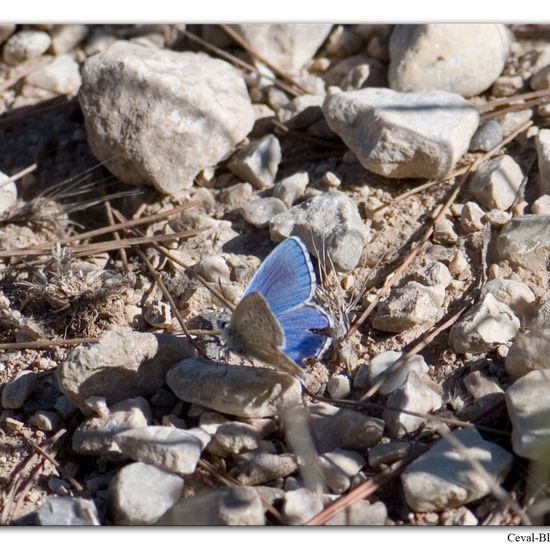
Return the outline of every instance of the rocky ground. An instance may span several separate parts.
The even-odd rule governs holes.
[[[487,525],[548,524],[550,465],[550,303],[548,273],[550,257],[550,59],[550,27],[488,24],[472,25],[5,25],[0,25],[0,392],[0,524],[203,525],[325,524],[338,525]],[[300,236],[315,259],[319,282],[316,300],[332,316],[332,345],[320,359],[309,361],[303,387],[296,378],[227,352],[218,332],[261,262],[277,243],[292,235]]]

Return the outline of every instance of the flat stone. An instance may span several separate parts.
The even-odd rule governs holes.
[[[296,472],[298,468],[298,463],[294,455],[288,454],[276,454],[265,452],[254,452],[241,455],[235,468],[231,471],[231,475],[235,477],[241,484],[255,486],[273,482],[280,479],[284,479]]]
[[[118,433],[114,437],[114,441],[119,446],[122,453],[134,460],[143,462],[180,475],[193,473],[195,469],[203,447],[201,440],[186,430],[162,426],[149,426],[141,428],[135,428]]]
[[[6,384],[2,391],[1,402],[2,408],[7,409],[17,409],[23,406],[23,405],[36,386],[38,379],[38,374],[28,370],[23,370],[18,372],[14,379]]]
[[[224,61],[212,58],[203,53],[170,51],[166,49],[147,47],[128,42],[118,41],[104,51],[87,59],[82,70],[82,83],[79,98],[85,121],[89,144],[94,154],[113,174],[126,183],[154,185],[161,193],[176,194],[192,185],[195,177],[204,169],[215,166],[232,152],[237,144],[247,136],[254,124],[254,114],[244,80],[236,69]]]
[[[268,226],[271,219],[282,212],[286,211],[287,207],[283,201],[275,197],[262,197],[244,204],[240,210],[241,214],[246,222],[260,229]]]
[[[528,285],[520,281],[511,280],[498,277],[487,282],[481,290],[480,299],[482,299],[489,293],[493,295],[498,301],[507,305],[511,308],[516,315],[521,316],[525,313],[529,305],[535,301],[535,296]]]
[[[182,499],[169,510],[157,521],[157,525],[193,525],[202,526],[225,525],[265,525],[265,517],[262,502],[257,492],[249,487],[231,487],[229,488],[206,489],[193,496]]]
[[[548,398],[550,387],[550,369],[531,371],[515,382],[505,392],[506,403],[512,427],[512,444],[515,454],[535,461],[542,460],[547,456],[550,445],[550,425],[547,420],[550,416],[550,402]]]
[[[81,84],[80,68],[78,64],[71,55],[66,54],[57,56],[48,64],[37,69],[25,78],[25,82],[31,85],[51,91],[57,94],[72,96],[77,94]]]
[[[317,444],[317,450],[321,453],[331,451],[338,448],[353,450],[365,450],[379,442],[382,437],[384,429],[384,424],[383,420],[371,417],[357,411],[349,409],[342,409],[324,403],[320,403],[309,407],[313,435]]]
[[[549,361],[550,355],[550,327],[546,328],[535,328],[518,334],[506,356],[505,361],[505,365],[506,371],[512,380],[516,380],[536,370],[549,369],[550,365]]]
[[[319,462],[323,472],[325,480],[329,489],[336,494],[340,494],[348,490],[351,484],[351,478],[357,474],[365,465],[366,461],[361,454],[355,451],[336,449],[336,450],[325,453],[319,457]]]
[[[427,373],[429,368],[422,356],[418,355],[414,355],[395,371],[385,377],[384,381],[378,390],[381,395],[387,396],[403,384],[407,378],[408,374],[413,371],[421,377]],[[377,381],[378,377],[383,375],[397,361],[405,354],[402,352],[390,351],[386,351],[372,358],[368,367],[368,387]]]
[[[289,208],[303,195],[309,183],[309,176],[307,172],[304,171],[295,173],[275,183],[273,190],[273,196],[281,200]]]
[[[287,525],[301,525],[323,510],[323,504],[318,495],[305,488],[285,492],[285,498],[283,506],[283,516]]]
[[[457,353],[483,353],[495,349],[500,344],[504,344],[514,338],[520,327],[520,321],[514,314],[511,308],[495,299],[492,294],[487,294],[484,298],[474,305],[451,329],[449,337],[450,344]]]
[[[481,164],[471,182],[470,187],[471,192],[481,205],[489,209],[495,209],[506,210],[513,204],[517,197],[518,192],[523,182],[523,173],[520,167],[510,155],[503,155],[487,160]]]
[[[358,264],[368,237],[368,231],[360,216],[355,202],[342,192],[332,191],[314,197],[295,206],[271,219],[270,224],[270,232],[272,240],[281,241],[291,236],[298,236],[305,244],[311,254],[317,257],[319,251],[325,251],[338,271],[352,271]]]
[[[211,362],[200,359],[183,360],[166,375],[167,382],[172,391],[183,401],[198,404],[222,413],[247,418],[261,418],[278,414],[280,410],[301,403],[301,385],[295,378],[285,373],[270,369],[262,369]]]
[[[370,450],[368,454],[368,462],[371,467],[375,469],[379,469],[383,465],[391,464],[406,457],[411,452],[411,444],[406,441],[393,441],[386,443],[379,443]]]
[[[9,65],[16,65],[23,62],[40,56],[47,51],[51,43],[51,39],[48,33],[42,31],[32,30],[22,30],[10,36],[3,46],[3,61]]]
[[[122,453],[118,445],[114,440],[115,435],[130,429],[144,427],[148,425],[151,420],[151,412],[149,404],[143,397],[124,400],[112,406],[106,415],[89,418],[77,427],[72,437],[72,449],[78,453],[104,456],[111,459],[122,458]]]
[[[81,525],[98,526],[100,523],[96,506],[93,500],[74,497],[68,497],[48,496],[36,513],[36,521],[37,525],[48,526],[58,526]]]
[[[184,484],[180,476],[168,473],[154,466],[137,462],[123,467],[116,475],[111,482],[109,490],[111,505],[115,525],[152,525],[168,510],[180,500]]]
[[[479,116],[475,107],[459,95],[439,90],[405,94],[382,88],[366,88],[360,90],[328,96],[323,106],[323,111],[330,127],[356,155],[365,168],[380,175],[391,178],[440,178],[451,171],[457,162],[467,150],[479,122]]]
[[[87,346],[83,345],[75,348],[57,370],[56,375],[60,390],[68,397],[84,412],[90,412],[85,402],[89,396],[104,396],[108,404],[115,403],[124,399],[152,394],[164,384],[167,372],[179,359],[195,355],[195,350],[185,338],[164,334],[139,333],[129,329],[117,328],[105,334],[98,343]]]
[[[488,89],[499,76],[504,68],[510,49],[510,35],[505,25],[499,24],[448,24],[396,25],[390,39],[390,63],[388,74],[391,88],[404,92],[413,92],[436,89],[446,90],[468,97],[476,95]]]
[[[496,249],[500,259],[507,260],[514,265],[519,265],[534,272],[547,269],[550,258],[550,215],[536,215],[532,214],[515,217],[505,224],[496,240]]]
[[[472,467],[466,459],[462,450],[457,449],[443,438],[424,454],[411,463],[401,475],[402,486],[406,502],[416,512],[440,511],[461,506],[490,494],[490,486]],[[494,482],[499,483],[505,478],[513,463],[513,456],[497,445],[485,441],[474,427],[454,432],[454,435],[467,450],[468,457],[477,460]]]
[[[257,52],[274,65],[285,72],[292,74],[298,73],[305,64],[312,59],[317,50],[329,35],[332,25],[326,23],[310,24],[245,24],[231,25],[252,47]]]
[[[424,383],[415,371],[409,372],[403,384],[391,393],[386,403],[388,407],[383,412],[382,417],[385,422],[386,429],[390,437],[397,438],[417,430],[427,421],[424,418],[408,414],[401,411],[404,410],[414,412],[422,415],[441,408],[443,403],[440,395]]]
[[[228,453],[232,454],[236,454],[257,449],[260,437],[258,431],[253,427],[246,423],[235,421],[230,421],[221,425],[216,432],[214,438],[215,444]]]
[[[272,135],[268,135],[263,138],[252,142],[241,150],[232,158],[228,164],[228,168],[236,175],[259,189],[264,189],[272,186],[276,176],[279,164],[281,160],[281,149],[278,139]]]
[[[488,152],[499,144],[503,138],[503,132],[499,123],[494,120],[490,120],[480,125],[476,132],[474,134],[470,143],[469,150],[475,152]]]
[[[387,332],[400,333],[417,325],[434,324],[443,314],[442,307],[445,295],[444,288],[438,285],[429,287],[414,281],[410,281],[402,287],[392,290],[388,298],[379,304],[371,325],[376,329]]]
[[[540,129],[535,138],[535,142],[538,160],[539,178],[539,195],[550,194],[550,129]]]

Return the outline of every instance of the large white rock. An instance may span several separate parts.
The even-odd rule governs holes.
[[[431,178],[443,176],[453,169],[456,163],[468,149],[472,137],[478,126],[479,116],[477,109],[459,95],[440,90],[420,93],[401,93],[385,88],[365,88],[360,90],[328,96],[323,105],[323,111],[330,129],[338,134],[349,148],[354,152],[363,166],[373,172],[391,178]]]
[[[414,511],[423,512],[444,510],[460,506],[481,498],[490,493],[490,487],[486,480],[471,466],[462,450],[457,449],[449,442],[443,439],[435,444],[432,448],[408,466],[401,476],[403,490],[406,502]],[[453,433],[459,441],[467,449],[468,457],[477,460],[493,480],[498,483],[506,476],[513,462],[512,455],[497,445],[485,441],[475,428],[467,428]]]
[[[243,77],[230,64],[202,53],[176,52],[119,41],[103,52],[88,59],[83,67],[79,98],[84,116],[90,146],[95,155],[121,180],[133,184],[151,184],[164,193],[173,194],[192,185],[194,177],[202,170],[215,165],[230,154],[238,143],[249,133],[254,123],[254,114]]]
[[[500,259],[506,260],[514,265],[519,265],[534,272],[547,269],[550,258],[550,215],[524,215],[513,218],[505,224],[496,240],[496,249]]]
[[[333,24],[327,23],[318,24],[245,24],[231,25],[258,53],[278,68],[291,74],[296,73],[310,60],[329,34]]]
[[[550,369],[532,371],[518,380],[506,390],[505,396],[508,411],[512,425],[512,443],[514,451],[520,456],[534,460],[540,459],[545,456],[547,457],[550,450],[550,402],[548,398],[550,391]]]
[[[416,25],[396,25],[390,40],[390,63],[388,76],[391,88],[401,91],[422,91],[434,89],[442,89],[457,93],[467,97],[479,94],[489,88],[502,72],[510,50],[510,34],[503,24],[479,24],[438,24]]]

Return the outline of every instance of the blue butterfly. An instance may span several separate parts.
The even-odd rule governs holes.
[[[329,317],[320,307],[311,303],[316,287],[316,275],[307,250],[302,241],[296,237],[291,237],[279,244],[263,262],[245,291],[228,324],[222,331],[229,348],[238,353],[251,356],[300,377],[303,375],[303,361],[307,358],[315,358],[320,356],[331,340],[325,335],[330,326]]]

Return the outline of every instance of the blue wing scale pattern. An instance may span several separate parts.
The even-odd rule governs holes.
[[[324,350],[328,341],[327,336],[311,331],[329,329],[330,323],[328,315],[318,307],[308,303],[314,295],[316,287],[316,279],[315,272],[305,245],[297,237],[292,237],[280,243],[264,261],[248,286],[243,297],[253,292],[261,294],[267,302],[271,311],[278,321],[284,333],[285,343],[281,351],[297,364],[303,367],[303,360],[312,357],[318,357]]]

